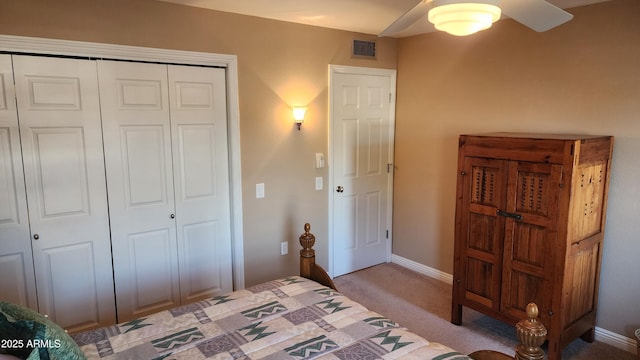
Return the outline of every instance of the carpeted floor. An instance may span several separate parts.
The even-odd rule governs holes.
[[[513,327],[464,307],[462,327],[450,324],[451,304],[451,286],[438,280],[430,278],[395,264],[390,263],[380,265],[335,278],[334,282],[341,292],[369,308],[390,318],[428,340],[442,343],[464,353],[469,353],[482,349],[496,350],[512,355],[517,341]],[[563,350],[563,359],[570,360],[602,359],[613,360],[637,360],[636,355],[600,342],[588,343],[578,338]]]

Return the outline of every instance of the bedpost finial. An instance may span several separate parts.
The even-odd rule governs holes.
[[[299,242],[303,249],[300,252],[301,256],[306,257],[314,257],[316,252],[312,248],[315,243],[315,237],[310,231],[310,224],[305,222],[304,228],[305,232],[299,238]]]
[[[539,312],[538,306],[534,303],[529,303],[526,308],[528,319],[519,321],[516,325],[516,333],[520,343],[516,348],[516,354],[515,358],[519,360],[544,360],[544,353],[540,346],[546,341],[547,330],[541,322],[537,319]]]
[[[536,318],[538,317],[539,311],[538,306],[534,303],[529,303],[526,308],[526,312],[528,317],[530,321],[537,321]]]

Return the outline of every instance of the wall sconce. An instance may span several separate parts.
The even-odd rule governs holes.
[[[303,107],[295,106],[297,107],[292,107],[293,117],[299,131],[301,128],[301,126],[304,121],[304,117],[308,107]]]

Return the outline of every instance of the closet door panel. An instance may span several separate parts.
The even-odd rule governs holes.
[[[43,221],[74,215],[83,216],[89,215],[89,187],[87,175],[87,160],[85,155],[83,131],[81,127],[71,127],[67,128],[32,128],[30,141],[34,149],[32,162],[35,166],[34,171],[35,194],[38,208],[38,220]]]
[[[100,274],[96,273],[97,265],[94,260],[95,249],[89,241],[79,243],[47,248],[43,249],[40,255],[40,269],[38,281],[46,284],[47,299],[50,302],[44,305],[49,309],[54,309],[56,316],[55,321],[60,324],[84,324],[87,318],[99,318],[99,303],[94,300],[99,289],[96,280]],[[44,310],[40,310],[46,314],[50,312]],[[43,287],[38,288],[41,293]]]
[[[116,296],[118,307],[118,321],[125,321],[180,304],[173,185],[169,108],[167,84],[167,70],[165,65],[106,61],[99,61],[98,66],[105,147],[105,157],[109,197]]]
[[[33,258],[37,283],[39,310],[70,331],[80,331],[115,322],[115,313],[107,205],[97,80],[95,62],[87,60],[14,56],[14,66],[18,111],[20,122],[24,169],[33,247]]]
[[[164,137],[164,130],[163,126],[150,125],[146,126],[121,126],[122,162],[122,169],[127,208],[132,208],[157,205],[163,206],[170,202],[168,198],[166,179],[166,165]]]
[[[11,55],[0,55],[0,275],[0,300],[11,302],[30,307],[37,310],[37,303],[29,227],[20,144],[17,113],[16,108]]]
[[[172,283],[174,276],[172,272],[175,254],[174,243],[170,231],[166,229],[160,229],[155,231],[151,230],[135,234],[130,234],[127,240],[131,257],[131,274],[134,284],[132,295],[134,309],[146,309],[167,306],[174,302],[174,292],[172,286],[166,286]]]
[[[184,303],[232,291],[230,212],[225,75],[224,69],[180,66],[168,66],[169,80],[176,208],[176,220],[180,269],[181,299]]]

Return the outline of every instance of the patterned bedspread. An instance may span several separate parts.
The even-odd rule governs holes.
[[[445,346],[428,341],[408,331],[389,319],[369,310],[339,293],[312,281],[297,276],[280,279],[242,290],[161,312],[109,327],[72,335],[88,359],[312,359],[439,359],[470,359]]]

